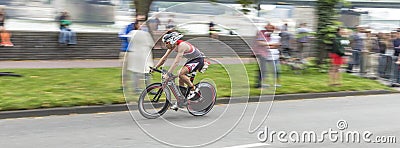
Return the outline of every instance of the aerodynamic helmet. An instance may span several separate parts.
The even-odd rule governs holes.
[[[183,35],[177,32],[172,32],[165,34],[162,38],[162,42],[165,43],[169,42],[170,44],[174,44],[180,39],[184,36]]]

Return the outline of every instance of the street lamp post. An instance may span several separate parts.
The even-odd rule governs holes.
[[[261,0],[256,0],[256,3],[255,3],[257,6],[256,10],[257,8],[257,17],[260,17],[261,4]]]

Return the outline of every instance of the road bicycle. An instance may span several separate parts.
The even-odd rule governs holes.
[[[188,87],[183,87],[175,85],[175,80],[177,76],[171,74],[167,79],[162,78],[162,83],[154,83],[147,86],[145,90],[141,94],[138,101],[138,109],[142,116],[146,118],[151,119],[157,118],[163,115],[170,107],[173,103],[172,98],[172,94],[176,99],[175,103],[178,108],[171,108],[176,111],[185,107],[186,107],[188,112],[194,116],[202,116],[207,114],[213,107],[216,101],[216,90],[213,84],[206,82],[200,82],[194,85],[200,90],[192,99],[186,99],[190,91]],[[151,67],[150,67],[153,71],[161,73],[163,75],[168,72],[165,70],[161,70]],[[196,75],[196,72],[193,72],[186,75],[190,77],[192,84]]]

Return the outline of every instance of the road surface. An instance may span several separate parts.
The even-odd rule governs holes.
[[[305,147],[323,148],[350,147],[400,147],[400,95],[396,94],[386,95],[362,96],[303,100],[279,101],[274,102],[269,117],[259,130],[252,134],[248,132],[249,123],[252,116],[251,110],[256,107],[257,103],[250,103],[243,117],[235,128],[220,140],[205,146],[218,148],[223,147],[288,147],[292,148]],[[0,145],[5,148],[48,147],[67,148],[76,147],[124,148],[129,147],[170,147],[151,138],[142,131],[132,118],[128,112],[116,112],[112,113],[90,114],[11,119],[0,120]],[[141,126],[154,135],[165,141],[172,141],[171,145],[178,144],[199,144],[198,142],[206,142],[211,138],[215,137],[224,130],[233,125],[235,120],[239,118],[246,104],[217,105],[206,117],[195,117],[183,112],[175,112],[170,110],[161,118],[151,120],[142,118],[138,116],[137,120]],[[285,143],[281,142],[275,137],[274,141],[259,142],[263,137],[258,137],[267,127],[269,132],[297,132],[314,131],[320,139],[320,133],[330,130],[346,133],[351,132],[369,132],[373,134],[370,138],[373,142],[377,136],[395,137],[397,144],[386,144],[366,143],[362,138],[360,143],[350,143],[338,141],[334,142],[325,135],[325,141],[320,143],[295,143],[291,142]],[[201,131],[189,133],[185,132],[174,132],[165,127],[171,125],[163,122],[167,120],[172,123],[182,126],[206,125],[206,129]],[[337,123],[346,120],[345,129],[340,130]],[[221,129],[207,130],[207,126],[214,126]],[[270,102],[265,102],[260,105],[270,106]],[[266,114],[259,111],[258,116]],[[227,107],[229,112],[223,112]],[[137,111],[131,113],[137,115]],[[189,131],[191,128],[183,128]],[[220,113],[224,113],[222,118]]]

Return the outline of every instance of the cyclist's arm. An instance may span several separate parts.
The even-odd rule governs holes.
[[[170,54],[173,50],[172,49],[168,49],[166,53],[164,55],[156,65],[155,67],[156,69],[165,63],[166,60]]]
[[[177,47],[178,48],[178,52],[175,59],[173,63],[168,71],[170,73],[172,73],[175,69],[178,64],[179,64],[181,59],[182,59],[184,52],[187,48],[187,45],[185,44],[182,45]]]

